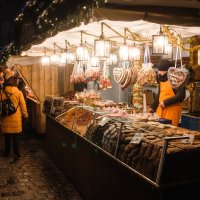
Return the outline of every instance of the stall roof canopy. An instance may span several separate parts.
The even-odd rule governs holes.
[[[46,38],[79,25],[82,20],[86,24],[90,23],[90,18],[93,8],[95,21],[107,20],[116,21],[129,21],[142,20],[153,23],[186,26],[193,26],[200,27],[200,1],[198,0],[146,0],[51,0],[45,1],[45,6],[41,6],[44,4],[44,0],[29,0],[21,13],[16,17],[15,40],[15,45],[18,51],[30,49],[31,44],[38,44],[45,40]]]
[[[123,35],[124,33],[124,28],[128,28],[131,32],[136,33],[146,38],[151,38],[151,36],[158,33],[160,28],[160,24],[165,25],[169,25],[169,27],[179,33],[184,37],[190,37],[196,35],[200,35],[200,26],[190,26],[194,24],[192,24],[190,17],[184,16],[180,17],[172,18],[172,15],[166,14],[162,14],[150,12],[148,14],[140,11],[133,11],[124,9],[102,8],[95,8],[93,17],[91,21],[87,25],[81,24],[80,26],[59,32],[59,33],[52,37],[47,38],[41,43],[36,45],[32,45],[28,50],[22,51],[21,55],[25,56],[40,56],[44,55],[44,48],[52,52],[54,48],[54,42],[60,48],[65,49],[66,45],[66,39],[71,45],[78,46],[80,43],[81,36],[80,32],[84,31],[83,37],[83,41],[86,41],[89,45],[93,45],[94,39],[98,38],[101,34],[101,23],[103,22],[118,32]],[[104,33],[105,37],[112,38],[112,41],[119,43],[123,43],[123,38],[116,35],[110,28],[104,27]],[[56,51],[60,52],[59,48]]]
[[[152,1],[146,0],[107,0],[108,3],[117,4],[121,4],[132,5],[136,6],[137,5],[147,6],[151,5],[158,6],[169,6],[178,7],[195,8],[200,8],[200,1],[198,0],[150,0]]]

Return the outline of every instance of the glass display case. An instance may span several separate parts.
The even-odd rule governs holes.
[[[47,115],[50,115],[53,102],[54,96],[52,95],[47,95],[45,98],[43,106],[42,112]]]
[[[159,169],[162,164],[161,160],[163,152],[166,153],[168,170],[174,171],[177,181],[182,181],[182,175],[186,172],[182,171],[177,174],[175,169],[179,169],[185,160],[180,158],[179,162],[174,162],[171,164],[170,160],[173,160],[174,156],[180,156],[179,158],[190,155],[188,149],[195,151],[196,147],[200,148],[200,143],[198,138],[200,138],[200,133],[193,131],[191,131],[181,128],[174,127],[168,124],[161,124],[155,121],[136,121],[132,118],[115,116],[108,111],[97,110],[89,106],[76,106],[69,109],[59,117],[59,122],[99,147],[133,169],[134,169],[151,180],[156,182],[159,179],[160,173]],[[188,138],[193,137],[196,145],[193,145],[189,139],[185,144],[181,137],[186,137],[186,133]],[[167,137],[170,141],[170,145],[168,145],[164,152],[164,143]],[[164,181],[175,181],[174,177],[166,176]],[[194,178],[192,174],[187,180]]]
[[[71,108],[76,106],[79,105],[79,102],[75,100],[65,100],[63,103],[62,110],[61,114],[64,113]]]
[[[64,97],[54,97],[53,100],[51,108],[50,115],[51,117],[55,118],[62,113],[62,110],[64,101]]]
[[[75,103],[74,104],[70,104],[70,107],[66,102],[65,109],[67,108],[67,111],[62,114],[56,118],[59,120],[60,124],[61,123],[71,129],[72,129],[79,134],[83,136],[84,136],[87,130],[88,124],[90,124],[94,117],[93,112],[89,111],[91,110],[86,109],[86,106],[80,106]]]

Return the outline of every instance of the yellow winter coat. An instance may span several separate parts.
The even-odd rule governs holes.
[[[21,91],[15,86],[6,86],[5,91],[8,93],[12,93],[12,95],[10,97],[11,100],[14,104],[16,108],[17,106],[17,110],[14,114],[7,116],[3,116],[1,119],[1,129],[2,133],[9,133],[14,134],[21,133],[22,131],[22,115],[24,118],[28,118],[27,108],[26,107],[26,103],[23,95]],[[6,97],[5,93],[3,91],[2,93],[2,99],[3,101]]]

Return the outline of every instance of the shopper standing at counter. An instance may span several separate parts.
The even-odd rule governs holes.
[[[172,121],[172,125],[177,126],[178,126],[182,108],[181,102],[184,100],[186,94],[186,90],[184,86],[178,89],[173,89],[169,83],[167,73],[168,75],[168,70],[171,66],[170,62],[167,60],[160,60],[158,64],[158,78],[159,88],[154,102],[150,110],[148,111],[153,112],[157,111],[156,112],[160,118],[164,118]]]

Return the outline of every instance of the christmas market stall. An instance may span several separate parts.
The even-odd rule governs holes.
[[[198,4],[186,9],[186,3],[181,7],[166,5],[141,5],[142,0],[137,6],[127,1],[85,1],[81,3],[77,1],[72,5],[72,1],[61,1],[57,0],[47,6],[35,19],[36,26],[21,14],[16,20],[26,32],[22,37],[20,55],[9,57],[7,62],[14,63],[21,74],[30,81],[37,94],[40,104],[37,121],[38,130],[46,134],[48,150],[58,165],[71,179],[86,199],[127,199],[131,197],[138,199],[157,199],[190,198],[198,194],[198,188],[200,184],[200,131],[200,98],[199,94],[200,76],[200,20],[196,11]],[[172,88],[186,87],[187,91],[179,126],[172,126],[170,120],[160,118],[154,113],[147,113],[148,107],[152,105],[158,86],[156,75],[158,61],[162,59],[170,60],[172,64],[168,72],[168,78]],[[34,11],[38,9],[37,1],[30,1],[25,10]],[[23,28],[26,24],[31,30]],[[30,42],[29,36],[35,34]]]

